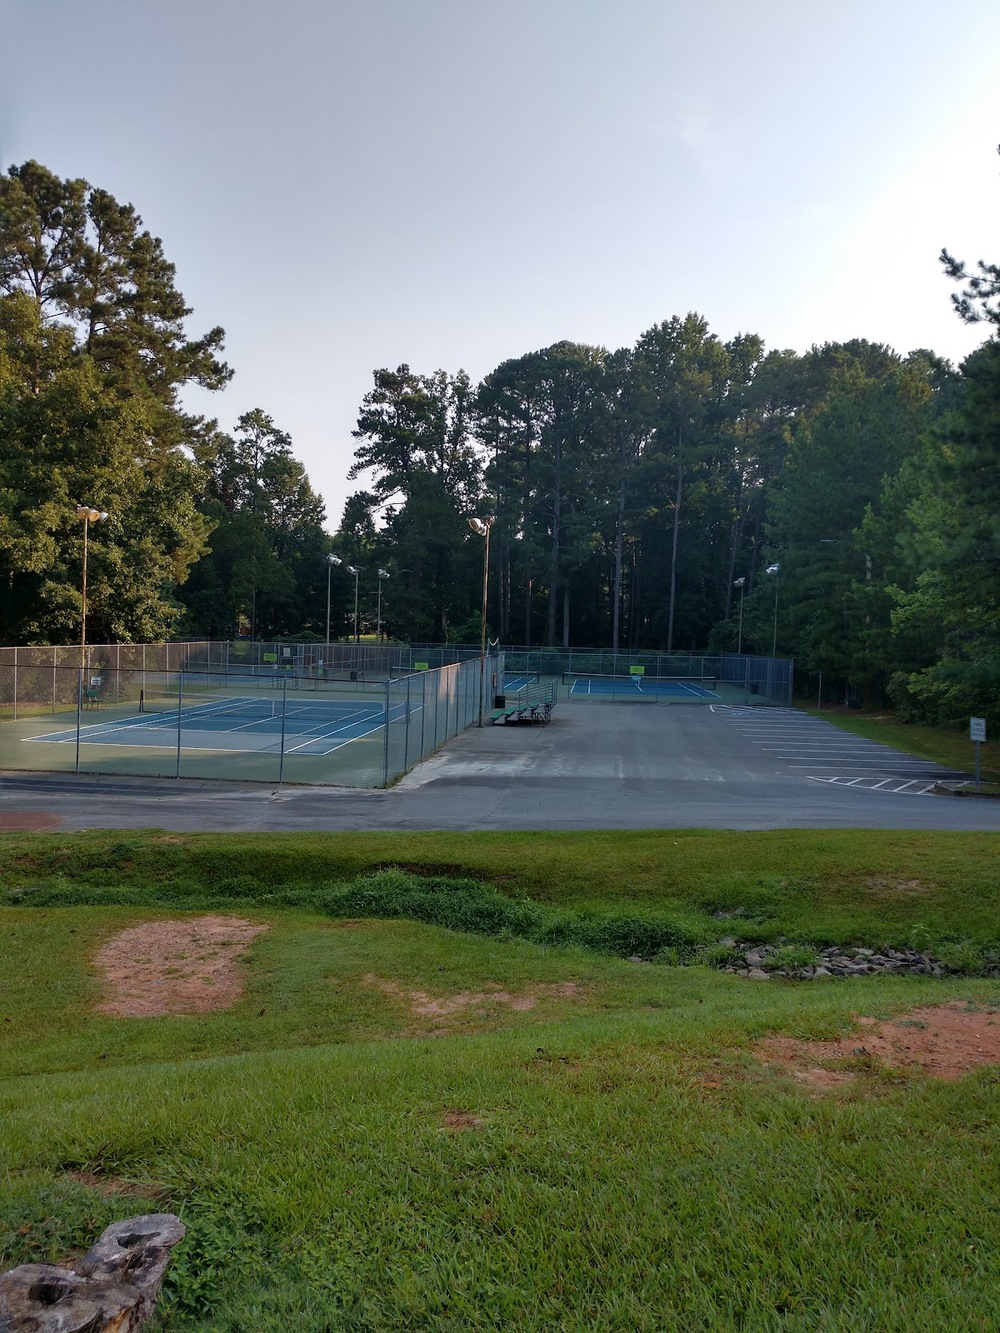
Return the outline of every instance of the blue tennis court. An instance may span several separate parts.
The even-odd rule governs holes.
[[[663,698],[711,700],[720,698],[715,689],[715,679],[653,678],[638,675],[613,677],[603,676],[564,676],[564,681],[569,684],[571,696],[581,695],[626,698]]]
[[[305,703],[300,705],[289,700],[283,710],[281,699],[235,698],[134,715],[80,726],[78,742],[82,745],[177,748],[179,742],[184,749],[325,756],[350,743],[383,730],[386,709],[382,702]],[[76,727],[24,738],[26,742],[76,746]],[[390,708],[389,723],[405,718],[407,705],[402,703]],[[417,705],[409,707],[410,716],[420,709]]]
[[[531,684],[537,682],[537,675],[526,674],[516,675],[506,675],[505,673],[503,680],[504,693],[515,693],[525,688]]]

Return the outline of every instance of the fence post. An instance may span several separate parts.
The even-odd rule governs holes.
[[[283,782],[283,772],[285,752],[286,720],[287,698],[287,678],[282,678],[282,707],[279,765],[279,771],[278,780],[280,786]]]
[[[387,679],[384,685],[384,723],[383,762],[383,787],[388,787],[389,754],[390,695],[390,683]]]
[[[17,654],[18,650],[16,646],[14,648],[13,671],[13,716],[12,720],[17,721],[17,704],[18,682],[18,661]]]
[[[424,759],[425,749],[425,720],[427,711],[426,692],[426,673],[421,673],[421,726],[420,749],[420,760]]]
[[[79,774],[80,768],[81,721],[83,682],[83,668],[77,668],[77,687],[76,732],[75,759],[75,773]]]
[[[175,777],[179,779],[181,771],[182,727],[183,682],[183,673],[178,671],[178,709],[176,766]]]
[[[409,733],[411,720],[410,697],[410,686],[411,678],[408,674],[406,678],[405,726],[404,739],[404,772],[409,770],[408,756],[409,742]]]

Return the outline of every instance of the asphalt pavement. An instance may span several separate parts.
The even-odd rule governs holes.
[[[315,831],[322,830],[710,828],[763,829],[787,827],[1000,830],[1000,801],[934,794],[957,773],[858,738],[797,710],[560,700],[549,726],[487,726],[466,731],[388,790],[382,790],[8,772],[0,775],[0,828],[98,829],[157,828],[173,831]]]

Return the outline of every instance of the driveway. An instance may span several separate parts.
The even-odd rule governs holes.
[[[550,725],[470,728],[387,791],[154,779],[8,773],[0,776],[0,828],[33,826],[65,829],[157,827],[175,831],[431,829],[783,828],[787,827],[1000,830],[1000,801],[933,795],[930,788],[954,772],[857,738],[797,710],[574,700],[559,702]]]

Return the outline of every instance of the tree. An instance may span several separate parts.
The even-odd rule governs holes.
[[[200,469],[180,452],[170,451],[150,466],[145,455],[149,424],[140,401],[124,401],[105,384],[91,361],[68,355],[66,330],[41,326],[37,306],[17,295],[0,299],[0,568],[5,594],[0,601],[0,634],[5,642],[68,642],[79,635],[81,534],[75,506],[82,501],[109,511],[109,521],[94,533],[89,575],[89,626],[93,640],[153,640],[168,636],[179,613],[175,593],[205,548],[209,525],[195,508],[202,481]]]
[[[844,363],[837,348],[823,349],[823,359],[834,367],[824,400],[796,420],[784,469],[776,484],[768,522],[769,547],[782,566],[781,646],[807,671],[821,671],[850,690],[873,699],[884,690],[890,653],[885,639],[890,627],[891,596],[885,591],[892,576],[899,573],[898,558],[876,507],[884,503],[886,516],[898,505],[898,476],[920,456],[940,409],[935,383],[936,369],[921,353],[904,362],[886,349],[866,347],[863,355]]]
[[[1000,327],[1000,265],[979,260],[977,267],[978,272],[970,272],[963,261],[955,259],[945,248],[941,250],[940,260],[948,276],[956,281],[967,283],[963,292],[952,295],[952,302],[960,318],[968,324],[984,321]]]
[[[645,460],[648,492],[658,500],[650,528],[662,530],[664,514],[669,513],[668,595],[663,638],[668,653],[673,650],[677,605],[678,563],[684,506],[694,487],[700,484],[712,451],[718,446],[718,436],[725,417],[724,399],[729,370],[728,354],[701,316],[690,314],[683,319],[675,317],[651,328],[640,338],[635,352],[648,377],[653,440]]]
[[[302,465],[293,457],[291,439],[259,408],[240,416],[234,436],[220,435],[216,440],[205,511],[214,524],[210,553],[195,569],[186,598],[191,628],[221,637],[247,629],[253,637],[289,635],[311,627],[318,632],[325,616],[325,571],[322,564],[329,545],[323,533],[324,506],[312,489]]]
[[[76,503],[83,500],[107,510],[112,518],[95,534],[90,576],[92,634],[118,638],[165,638],[181,614],[176,592],[204,550],[211,522],[196,509],[206,482],[201,463],[211,456],[213,425],[181,412],[176,396],[187,382],[219,389],[232,374],[220,359],[222,329],[189,340],[183,326],[190,311],[174,284],[174,270],[134,209],[80,179],[62,180],[34,161],[0,176],[0,578],[8,592],[2,614],[7,641],[71,640],[79,630]]]
[[[958,409],[946,418],[924,463],[920,486],[908,509],[910,549],[919,552],[920,570],[912,587],[893,589],[898,606],[893,619],[897,633],[916,634],[933,647],[935,660],[917,671],[902,671],[893,679],[892,697],[908,716],[959,725],[971,714],[986,714],[992,727],[1000,725],[1000,710],[995,702],[1000,694],[1000,597],[996,574],[1000,558],[1000,343],[995,338],[971,355],[962,366],[964,391]]]
[[[470,431],[472,386],[463,371],[451,377],[443,371],[422,377],[403,364],[394,371],[383,369],[374,372],[375,386],[364,399],[354,434],[358,444],[349,477],[354,478],[364,471],[372,471],[370,520],[376,509],[382,509],[385,525],[375,544],[375,553],[393,551],[397,566],[409,570],[411,595],[392,612],[393,628],[415,638],[447,640],[452,619],[466,620],[475,604],[475,560],[470,553],[466,520],[478,507],[482,471]],[[342,546],[349,536],[342,528],[337,543]]]

